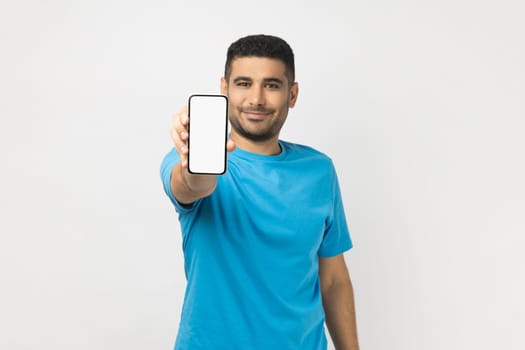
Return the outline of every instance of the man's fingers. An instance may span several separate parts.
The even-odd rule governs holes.
[[[189,135],[187,127],[189,122],[187,114],[187,107],[183,107],[180,112],[176,113],[173,117],[172,126],[170,133],[175,147],[179,155],[180,159],[180,163],[183,168],[187,167],[187,162],[188,148],[187,143]]]
[[[232,152],[235,148],[236,146],[233,140],[229,139],[228,139],[226,144],[226,148],[228,152]]]
[[[181,158],[187,154],[187,142],[183,140],[180,138],[178,133],[175,128],[171,128],[170,132],[173,143],[178,153]]]
[[[180,123],[183,127],[187,129],[188,123],[189,123],[188,110],[187,106],[184,106],[178,114]]]
[[[172,125],[179,133],[187,130],[188,123],[188,119],[187,114],[182,113],[184,112],[180,112],[176,114],[175,114],[172,120]]]

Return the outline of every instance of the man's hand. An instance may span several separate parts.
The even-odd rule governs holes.
[[[188,130],[189,121],[188,112],[187,106],[184,106],[178,113],[174,115],[172,124],[171,133],[171,137],[173,141],[175,147],[179,155],[182,168],[187,169],[188,161],[187,163],[188,155],[188,139],[189,135]],[[226,146],[227,151],[230,152],[235,149],[235,143],[230,139],[228,139]]]
[[[216,185],[216,175],[196,175],[188,173],[188,139],[189,135],[188,131],[189,119],[187,106],[184,106],[179,112],[174,115],[172,125],[170,132],[174,145],[180,158],[180,162],[175,165],[172,171],[171,180],[171,190],[176,199],[181,203],[188,204],[193,202],[198,199],[206,196],[212,193]],[[229,138],[226,147],[229,153],[235,149],[235,143]]]

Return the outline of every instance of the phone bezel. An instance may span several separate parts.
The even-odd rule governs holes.
[[[188,128],[188,172],[192,174],[205,175],[222,175],[226,173],[227,169],[227,153],[226,146],[228,135],[228,111],[229,103],[227,95],[220,94],[200,93],[196,93],[190,95],[188,99],[188,117],[189,121]],[[203,97],[224,98],[226,107],[224,112],[224,155],[223,157],[224,161],[222,169],[220,172],[212,172],[192,171],[190,166],[191,148],[191,104],[192,98],[196,97]]]

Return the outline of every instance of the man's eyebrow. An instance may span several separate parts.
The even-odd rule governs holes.
[[[264,83],[274,83],[281,84],[281,86],[284,82],[280,79],[275,77],[268,77],[270,78],[265,78],[263,79]],[[235,83],[242,81],[246,81],[250,82],[254,80],[253,79],[249,77],[245,76],[237,76],[239,77],[235,77],[233,81]]]
[[[266,83],[276,83],[282,85],[284,83],[283,80],[282,80],[278,78],[265,78],[264,81]]]
[[[241,81],[252,81],[252,79],[248,77],[243,76],[239,76],[237,77],[232,81],[235,83]]]

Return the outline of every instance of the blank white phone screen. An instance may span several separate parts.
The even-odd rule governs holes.
[[[226,149],[227,127],[227,115],[228,101],[226,96],[222,95],[197,95],[195,94],[190,96],[188,106],[189,126],[188,153],[188,169],[191,173],[206,174],[223,174],[226,170]]]

